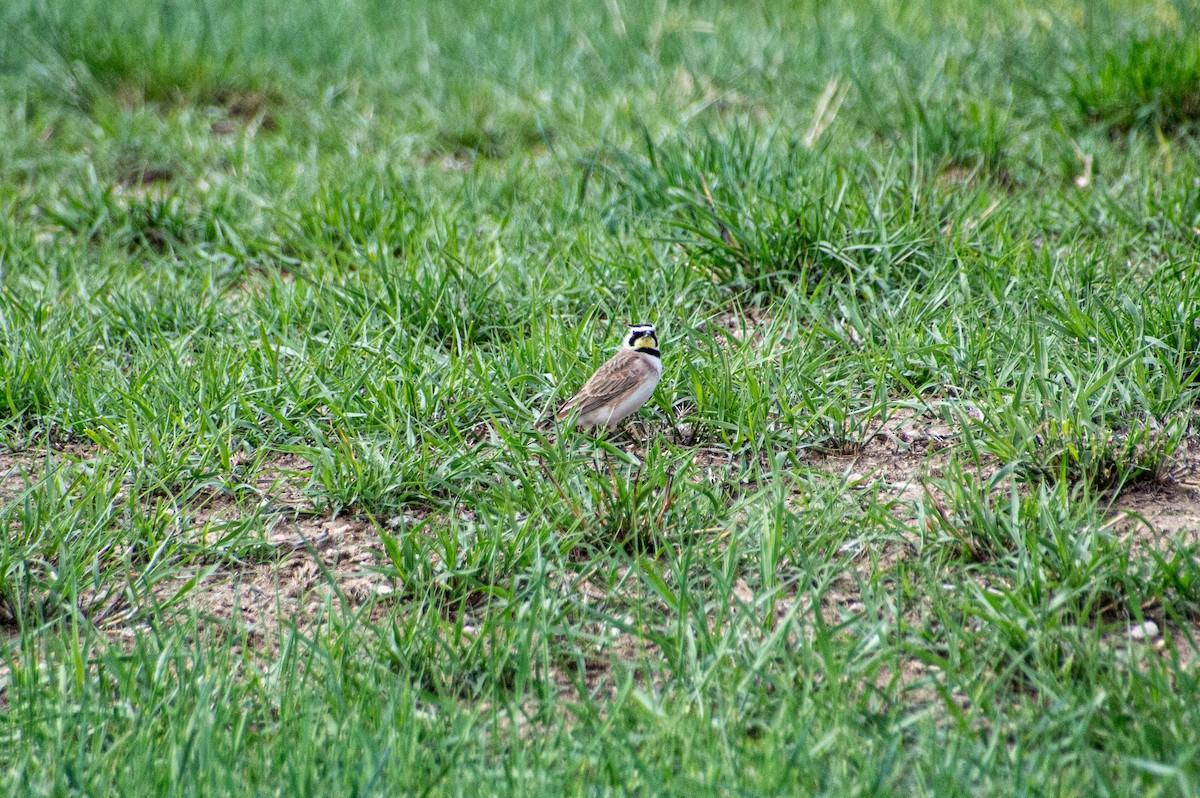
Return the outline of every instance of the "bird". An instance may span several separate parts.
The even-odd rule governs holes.
[[[661,379],[662,365],[657,336],[653,324],[631,324],[620,350],[596,371],[588,381],[558,410],[557,419],[562,421],[575,416],[577,423],[586,426],[607,426],[612,430],[621,421],[642,407],[649,399]]]

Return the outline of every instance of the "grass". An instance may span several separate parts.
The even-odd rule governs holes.
[[[836,4],[455,3],[135,2],[26,2],[0,9],[0,508],[0,781],[6,794],[516,794],[1191,795],[1200,779],[1196,458],[1200,367],[1195,10],[1187,2],[1018,4],[851,2]],[[607,355],[629,321],[657,323],[666,363],[662,383],[627,435],[608,439],[555,429],[549,414]]]

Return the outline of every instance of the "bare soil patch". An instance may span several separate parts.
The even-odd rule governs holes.
[[[1191,438],[1183,442],[1176,456],[1176,465],[1162,481],[1137,483],[1122,490],[1115,502],[1117,512],[1125,514],[1131,523],[1123,526],[1127,533],[1133,536],[1135,553],[1164,552],[1164,544],[1172,542],[1193,547],[1200,543],[1200,438]]]
[[[198,580],[175,606],[175,618],[196,618],[200,629],[215,628],[243,633],[247,644],[258,651],[277,652],[282,631],[293,625],[306,632],[326,618],[329,611],[354,611],[397,592],[397,584],[383,573],[384,549],[378,528],[366,518],[313,512],[303,491],[311,465],[295,456],[279,456],[262,468],[254,482],[260,500],[248,506],[223,493],[213,492],[199,498],[192,516],[192,531],[202,545],[209,532],[242,523],[248,510],[251,521],[262,520],[261,556],[222,558],[213,563],[203,559],[155,586],[155,596],[161,601],[171,600],[194,579]]]
[[[740,343],[750,342],[756,344],[761,343],[764,336],[764,332],[772,322],[772,318],[765,309],[750,306],[740,311],[731,311],[718,315],[713,321],[715,327]]]
[[[282,631],[293,625],[305,632],[326,617],[329,611],[356,610],[370,602],[396,593],[397,585],[380,571],[382,547],[377,529],[361,519],[320,517],[291,521],[269,538],[280,558],[266,562],[192,567],[155,586],[155,592],[163,601],[175,595],[193,578],[200,579],[174,611],[177,618],[196,617],[200,630],[215,628],[244,633],[248,646],[271,653],[278,650]]]
[[[25,452],[11,453],[0,452],[0,507],[4,507],[10,502],[14,501],[25,487],[36,480],[43,471],[46,461],[46,453],[26,451]]]

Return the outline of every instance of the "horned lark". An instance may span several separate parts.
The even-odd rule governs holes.
[[[577,414],[578,423],[590,426],[608,425],[612,429],[622,420],[642,407],[651,396],[661,377],[662,365],[654,326],[650,324],[636,324],[631,326],[620,351],[596,371],[580,390],[565,403],[556,416],[560,421]]]

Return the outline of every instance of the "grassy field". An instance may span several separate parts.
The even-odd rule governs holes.
[[[291,0],[11,0],[0,5],[0,794],[11,795],[1194,795],[1200,788],[1200,7],[1193,2],[654,2]],[[658,324],[665,365],[662,384],[632,425],[614,437],[555,429],[551,414],[641,320]]]

